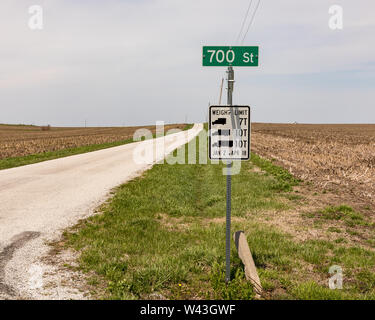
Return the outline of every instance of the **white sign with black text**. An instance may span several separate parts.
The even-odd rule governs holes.
[[[211,160],[249,160],[250,156],[250,106],[209,106],[209,156]]]

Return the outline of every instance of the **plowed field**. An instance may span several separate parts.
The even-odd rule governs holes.
[[[252,127],[252,150],[258,154],[274,161],[287,169],[296,176],[306,181],[310,181],[324,190],[334,190],[348,193],[357,198],[374,203],[375,199],[375,125],[318,125],[296,124],[273,124],[255,123]]]

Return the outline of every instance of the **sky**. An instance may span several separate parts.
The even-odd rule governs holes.
[[[235,45],[245,14],[250,0],[31,0],[0,0],[0,123],[16,123],[61,126],[94,126],[152,125],[159,120],[169,123],[202,122],[206,120],[208,104],[218,104],[221,80],[225,75],[225,67],[202,67],[202,45]],[[260,47],[259,68],[235,68],[234,105],[251,105],[253,122],[346,123],[375,123],[375,0],[282,0],[262,0],[243,45]],[[343,7],[343,30],[330,30],[328,23],[330,18],[329,9],[333,4]],[[28,25],[31,15],[28,11],[31,5],[40,5],[43,9],[43,30],[31,30]],[[258,1],[253,0],[252,13]]]

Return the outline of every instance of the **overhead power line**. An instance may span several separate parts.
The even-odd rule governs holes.
[[[241,42],[242,45],[244,41],[254,20],[256,14],[260,4],[261,0],[258,0],[257,7],[256,5],[255,11],[254,11],[250,21],[247,29],[245,34],[244,34],[243,38]]]
[[[238,43],[247,21],[250,13],[253,1],[254,0],[250,0],[249,5],[247,9],[246,13],[236,40],[236,43]],[[242,39],[241,44],[242,45],[246,37],[253,22],[258,9],[261,1],[262,0],[258,0],[258,2],[254,11],[252,15],[245,34],[244,35]],[[223,84],[221,83],[220,95],[219,100],[219,105],[221,104],[222,90]]]
[[[238,35],[236,41],[237,44],[239,40],[244,28],[246,22],[249,15],[250,10],[253,0],[250,1],[250,2],[246,13]]]

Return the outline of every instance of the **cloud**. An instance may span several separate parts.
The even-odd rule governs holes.
[[[208,101],[215,103],[218,99],[220,79],[226,72],[221,68],[202,68],[201,63],[201,49],[203,45],[234,44],[248,4],[247,0],[231,2],[220,0],[143,0],[139,1],[109,0],[105,1],[51,0],[28,1],[24,0],[3,0],[0,5],[2,16],[0,23],[0,94],[1,122],[50,123],[54,125],[82,125],[85,119],[92,125],[149,124],[161,119],[170,122],[183,122],[187,114],[189,121],[204,121]],[[374,95],[369,88],[374,82],[375,44],[372,38],[375,31],[374,18],[375,2],[368,0],[334,2],[344,7],[344,31],[333,31],[328,28],[328,3],[324,0],[310,1],[287,0],[283,1],[263,1],[244,45],[260,45],[260,68],[236,69],[235,101],[256,106],[254,120],[266,121],[326,122],[327,115],[314,113],[317,94],[329,113],[330,122],[347,122],[367,120],[354,110],[342,113],[341,106],[349,101],[357,101],[365,113],[372,115]],[[27,27],[29,6],[37,3],[43,6],[45,28],[41,31],[32,31]]]

